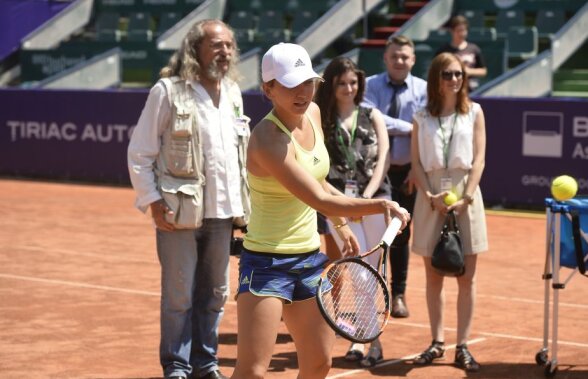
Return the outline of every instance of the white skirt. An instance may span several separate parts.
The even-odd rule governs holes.
[[[434,248],[439,238],[445,218],[441,212],[432,210],[426,195],[423,191],[418,191],[412,218],[413,225],[412,250],[415,254],[428,257],[432,256]],[[479,185],[472,194],[473,202],[465,213],[457,214],[457,218],[464,254],[478,254],[488,250],[487,230],[482,196]],[[455,193],[461,198],[468,175],[467,171],[459,169],[435,170],[426,174],[433,194],[441,192],[440,183],[442,177],[451,177]]]

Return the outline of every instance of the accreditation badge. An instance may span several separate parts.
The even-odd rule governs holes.
[[[442,177],[440,181],[440,190],[441,192],[446,191],[451,191],[452,189],[452,179],[449,177]]]
[[[357,181],[353,180],[347,180],[345,184],[345,190],[344,192],[345,196],[346,196],[354,198],[358,197],[358,188]]]

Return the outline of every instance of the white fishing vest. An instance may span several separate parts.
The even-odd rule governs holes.
[[[160,192],[167,204],[174,212],[174,219],[167,219],[177,228],[192,229],[201,227],[204,214],[203,188],[206,183],[204,172],[204,159],[200,126],[194,92],[188,83],[178,77],[160,79],[166,88],[171,110],[170,125],[163,133],[161,150],[156,161],[155,171]],[[240,176],[240,190],[244,213],[244,218],[235,218],[234,222],[239,226],[244,226],[248,222],[251,209],[250,204],[246,168],[246,153],[250,135],[249,118],[243,115],[243,105],[238,87],[226,85],[224,80],[222,91],[227,91],[233,104],[237,122],[238,148],[238,156]]]

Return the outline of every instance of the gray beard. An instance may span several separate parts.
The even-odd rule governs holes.
[[[216,61],[212,61],[208,67],[206,69],[206,74],[209,79],[216,80],[220,80],[224,77],[225,73],[222,73],[219,69]]]

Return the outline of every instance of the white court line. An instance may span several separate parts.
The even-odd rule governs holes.
[[[101,290],[118,292],[149,296],[155,296],[159,297],[161,293],[157,292],[135,290],[127,289],[123,288],[99,285],[95,285],[79,282],[67,281],[23,276],[7,274],[0,273],[0,278],[14,279],[51,284],[55,284],[81,288],[97,289]]]
[[[510,339],[513,340],[519,340],[531,342],[543,342],[543,338],[520,336],[506,334],[486,332],[479,332],[477,331],[473,334],[480,335],[490,337]],[[394,320],[389,323],[390,324],[399,325],[404,326],[427,329],[431,329],[429,325],[405,322]],[[588,348],[588,343],[584,343],[571,341],[564,341],[558,340],[558,345],[563,345],[579,347],[584,348]],[[447,328],[447,327],[443,329],[447,331],[455,332],[457,330],[454,328]]]
[[[84,288],[101,290],[133,294],[147,296],[160,296],[160,292],[134,290],[116,287],[90,284],[78,282],[39,278],[0,273],[0,278],[29,281],[41,283],[63,285],[80,288]],[[542,338],[529,337],[487,332],[476,332],[476,334],[491,337],[528,341],[535,342],[543,342]],[[429,325],[405,322],[404,322],[394,320],[389,323],[393,324],[412,327],[429,329]],[[588,348],[588,344],[579,342],[558,340],[558,344],[586,348]],[[235,301],[230,300],[225,303],[232,306],[236,305]],[[444,328],[448,331],[455,331],[455,328]]]
[[[157,263],[156,258],[150,260],[146,259],[130,258],[119,255],[107,255],[103,254],[56,248],[51,248],[49,249],[42,247],[27,245],[15,246],[24,250],[61,253],[63,254],[83,256],[122,261],[146,263]],[[538,300],[525,298],[511,297],[495,295],[488,295],[481,293],[477,293],[476,298],[485,298],[499,300],[503,300],[522,303],[544,305],[544,299]],[[559,302],[559,307],[564,307],[580,309],[588,309],[588,304],[583,304]],[[410,288],[410,290],[425,292],[425,288]],[[446,293],[450,295],[455,295],[458,293],[454,291],[447,291]],[[8,249],[8,246],[2,246],[1,249]],[[14,249],[15,247],[10,247],[10,249]]]
[[[50,284],[54,284],[63,285],[80,288],[85,288],[102,290],[116,292],[127,293],[148,296],[160,296],[160,292],[145,291],[137,290],[133,290],[124,288],[108,286],[90,284],[79,282],[58,280],[32,277],[15,275],[9,274],[4,274],[0,273],[0,278],[20,280],[43,283]],[[236,305],[236,301],[227,301],[226,304],[229,305]]]
[[[58,248],[50,248],[28,245],[21,245],[19,246],[2,246],[1,249],[12,250],[19,249],[37,252],[45,252],[58,253],[68,255],[76,256],[97,258],[122,261],[128,262],[151,263],[157,263],[156,257],[150,260],[146,259],[132,258],[122,255],[111,255],[73,250]]]
[[[411,360],[421,353],[416,353],[394,360],[384,361],[372,367],[363,369],[357,369],[329,376],[325,379],[332,379],[344,377],[374,369],[392,365],[397,364],[403,362],[407,360]],[[472,345],[486,340],[486,338],[476,338],[478,339],[469,340],[467,343],[468,345]],[[456,344],[446,346],[445,350],[448,351],[454,349]]]
[[[511,297],[496,295],[489,295],[478,293],[476,294],[476,298],[484,298],[498,300],[503,300],[522,303],[543,305],[545,300],[537,300],[525,298]],[[573,303],[559,302],[559,307],[565,307],[581,309],[588,309],[588,304],[581,304]],[[426,289],[424,288],[412,288],[409,289],[425,293]],[[457,297],[458,291],[446,291],[446,295],[456,295]],[[551,300],[549,304],[552,304]],[[540,288],[543,289],[543,287]]]

